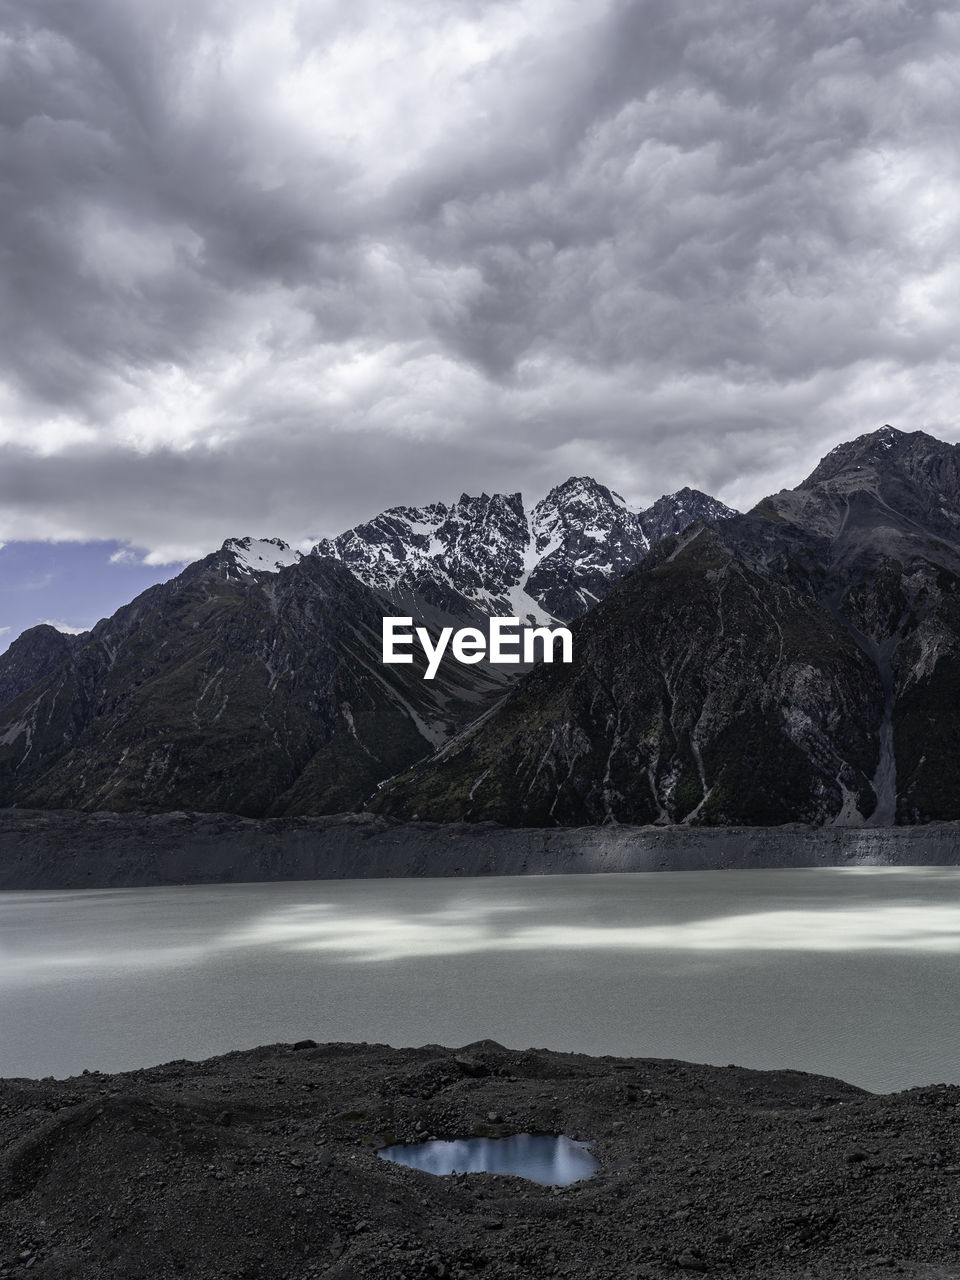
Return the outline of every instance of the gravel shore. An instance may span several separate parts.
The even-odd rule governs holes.
[[[579,1280],[638,1280],[656,1277],[915,1277],[933,1280],[960,1277],[960,1087],[937,1085],[881,1097],[831,1079],[800,1073],[507,1049],[487,1041],[456,1049],[433,1046],[409,1049],[302,1041],[118,1074],[0,1082],[0,1276],[5,1280],[180,1280],[450,1280],[557,1277]],[[562,1189],[487,1173],[438,1177],[383,1161],[376,1151],[389,1142],[534,1131],[590,1139],[601,1166],[597,1176]]]

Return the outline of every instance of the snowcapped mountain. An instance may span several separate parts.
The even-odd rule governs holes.
[[[242,575],[254,572],[267,572],[274,573],[297,562],[300,558],[300,553],[294,550],[285,542],[278,538],[259,539],[245,537],[227,539],[220,550],[227,562],[227,568]]]
[[[523,673],[523,666],[446,663],[432,680],[423,680],[424,654],[410,664],[386,665],[381,661],[381,619],[388,614],[410,615],[435,636],[441,626],[481,626],[493,615],[564,621],[586,610],[641,558],[663,524],[729,512],[702,494],[666,497],[649,513],[632,511],[620,497],[592,480],[577,478],[559,486],[529,510],[519,494],[463,496],[454,504],[390,510],[303,555],[278,539],[233,538],[168,582],[153,586],[81,637],[61,637],[50,627],[32,629],[0,659],[0,804],[47,808],[220,810],[256,816],[343,811],[365,803],[384,780],[403,771],[489,712]]]
[[[648,509],[640,510],[628,506],[620,495],[587,477],[573,477],[555,488],[534,507],[530,515],[531,538],[536,560],[525,587],[552,615],[565,621],[577,617],[605,597],[624,574],[644,557],[650,546],[661,538],[681,531],[694,521],[723,519],[737,513],[710,496],[688,488],[662,497]]]
[[[391,596],[428,595],[439,590],[461,597],[487,615],[515,616],[534,623],[573,619],[604,597],[625,572],[641,559],[655,540],[679,531],[695,520],[717,520],[736,514],[713,498],[688,488],[662,498],[646,511],[631,508],[620,495],[589,477],[571,477],[530,508],[525,507],[520,493],[471,496],[463,493],[455,503],[393,508],[333,539],[321,540],[312,554],[338,560],[366,585]]]

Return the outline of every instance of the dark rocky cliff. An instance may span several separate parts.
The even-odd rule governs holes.
[[[497,710],[377,796],[375,808],[395,815],[447,820],[457,817],[517,824],[631,822],[706,824],[804,822],[877,825],[960,818],[960,447],[887,427],[833,450],[799,488],[776,494],[748,513],[665,540],[576,626],[574,665],[538,669],[522,680]]]
[[[0,802],[48,808],[207,809],[254,815],[347,810],[371,793],[379,780],[431,751],[438,741],[476,714],[502,686],[493,670],[448,666],[434,682],[423,681],[419,667],[381,665],[381,618],[390,606],[338,564],[310,556],[278,573],[234,575],[218,553],[144,595],[97,626],[58,668],[6,707],[0,716]]]
[[[74,650],[87,640],[87,632],[77,635],[62,633],[50,624],[40,624],[20,634],[0,657],[0,707],[5,706],[63,664]]]

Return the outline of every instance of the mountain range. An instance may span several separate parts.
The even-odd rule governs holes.
[[[639,512],[593,479],[571,478],[528,511],[519,494],[463,496],[454,504],[392,509],[301,556],[279,539],[236,538],[166,583],[151,588],[82,636],[65,636],[46,625],[25,632],[0,659],[0,804],[39,808],[226,811],[256,817],[335,812],[361,806],[387,778],[425,757],[492,708],[522,672],[501,666],[444,664],[436,680],[424,681],[422,663],[386,667],[381,661],[381,618],[386,614],[410,615],[434,634],[444,625],[481,625],[493,613],[539,622],[568,621],[605,596],[665,531],[678,531],[695,519],[721,519],[734,513],[707,495],[686,488]]]
[[[747,514],[699,523],[660,541],[608,596],[574,624],[577,662],[569,667],[541,666],[524,677],[494,711],[445,745],[432,759],[381,789],[374,806],[387,814],[531,825],[606,823],[773,824],[788,822],[885,825],[960,818],[960,446],[886,427],[835,448],[798,487],[768,497]]]
[[[337,559],[364,583],[395,600],[425,598],[445,603],[456,616],[515,616],[533,624],[572,620],[606,596],[612,587],[664,534],[678,531],[694,521],[720,519],[734,514],[729,507],[689,487],[663,497],[645,511],[634,510],[617,494],[588,477],[572,477],[527,511],[520,494],[471,497],[464,493],[455,504],[394,508],[332,540],[319,543],[313,553]]]
[[[770,825],[789,823],[883,826],[960,819],[960,446],[886,426],[834,448],[804,481],[739,514],[701,493],[684,489],[639,512],[595,480],[573,477],[529,508],[519,494],[463,496],[453,504],[393,508],[300,556],[279,540],[235,539],[76,638],[40,626],[22,635],[0,659],[0,804],[34,808],[192,810],[267,817],[367,809],[397,818],[532,826],[601,824]],[[381,618],[406,614],[435,634],[442,625],[481,625],[493,614],[571,625],[574,662],[525,668],[443,662],[436,680],[423,680],[423,663],[386,667],[381,660]]]

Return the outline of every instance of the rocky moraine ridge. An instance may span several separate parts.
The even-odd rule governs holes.
[[[745,1280],[946,1280],[960,1275],[960,1165],[956,1151],[960,1088],[940,1085],[881,1097],[818,1075],[504,1048],[486,1040],[459,1050],[317,1043],[308,1039],[195,1062],[181,1061],[113,1076],[92,1072],[68,1080],[0,1080],[0,1276],[7,1280],[164,1280],[179,1275],[195,1280],[509,1280],[670,1280],[697,1275]],[[589,1139],[600,1169],[594,1177],[558,1190],[519,1178],[478,1173],[440,1177],[386,1162],[376,1152],[395,1141],[535,1132]]]
[[[662,827],[510,828],[491,823],[402,822],[369,813],[259,820],[224,814],[0,810],[0,890],[117,888],[139,886],[369,878],[494,876],[751,869],[791,867],[950,866],[960,863],[960,823],[878,828],[855,828],[791,825],[780,827]]]

